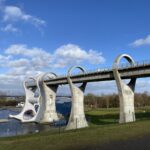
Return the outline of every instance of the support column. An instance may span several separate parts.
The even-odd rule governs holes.
[[[84,108],[84,92],[86,85],[86,83],[84,83],[79,87],[78,87],[74,84],[73,83],[70,77],[71,71],[76,68],[80,69],[82,72],[86,72],[85,71],[82,67],[78,66],[74,66],[76,67],[72,67],[68,72],[68,74],[67,78],[71,92],[72,98],[72,104],[71,111],[68,123],[66,127],[66,130],[68,130],[82,128],[87,127],[88,125],[88,124],[85,117]]]
[[[121,54],[123,55],[119,55],[116,59],[113,66],[113,72],[115,80],[117,85],[119,97],[120,105],[120,118],[119,123],[135,122],[133,121],[135,121],[135,117],[134,102],[134,91],[136,82],[136,78],[131,78],[130,82],[127,84],[125,84],[122,80],[120,76],[120,74],[118,70],[118,66],[121,59],[124,58],[133,66],[135,65],[135,64],[134,60],[130,56],[126,54]]]
[[[25,98],[26,96],[24,106],[21,112],[17,115],[9,115],[10,118],[13,118],[21,121],[22,122],[29,122],[33,119],[37,112],[36,111],[34,105],[36,103],[38,103],[38,98],[35,97],[35,92],[37,88],[37,86],[33,87],[27,87],[26,82],[26,81],[23,82],[23,86],[25,91]],[[26,113],[29,112],[30,110],[31,116],[29,116],[27,117]],[[35,78],[29,78],[32,79],[35,81],[36,84],[36,80]]]
[[[40,91],[39,105],[39,109],[38,113],[36,117],[36,121],[39,123],[48,123],[59,120],[56,110],[56,94],[58,87],[58,85],[46,85],[45,81],[44,83],[44,78],[47,77],[50,79],[51,79],[56,77],[56,74],[52,73],[45,73],[47,74],[43,74],[40,78],[38,82],[38,84]]]

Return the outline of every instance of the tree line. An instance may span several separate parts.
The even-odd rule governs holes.
[[[0,107],[5,106],[16,106],[19,102],[24,101],[25,97],[24,96],[18,97],[11,97],[7,96],[9,97],[5,96],[1,96],[0,94]]]
[[[119,98],[118,94],[116,94],[104,95],[103,94],[100,96],[92,94],[88,93],[90,94],[85,95],[84,103],[87,107],[98,108],[108,108],[119,107]],[[143,92],[145,93],[135,93],[135,98],[134,103],[135,107],[139,107],[150,106],[150,94],[149,96],[148,92]]]
[[[100,96],[92,94],[88,93],[90,94],[85,95],[84,102],[85,106],[95,108],[108,108],[119,107],[119,98],[118,94],[113,94],[105,95],[103,94]],[[148,92],[143,92],[145,93],[135,93],[135,98],[134,103],[135,107],[139,107],[150,106],[150,94],[149,96]],[[18,102],[23,101],[24,101],[24,97],[20,100],[16,99],[16,98],[12,100],[13,99],[9,99],[6,97],[0,97],[0,106],[16,106]]]

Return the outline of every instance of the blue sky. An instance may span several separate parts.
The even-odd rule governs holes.
[[[71,0],[46,0],[42,1],[38,0],[0,0],[0,65],[0,74],[1,90],[16,92],[21,89],[22,81],[29,76],[34,76],[41,72],[49,72],[53,71],[58,74],[65,74],[70,66],[77,65],[82,65],[88,70],[92,70],[99,67],[101,68],[111,66],[116,56],[122,53],[130,54],[135,60],[149,60],[150,36],[150,22],[149,18],[150,10],[150,0]],[[142,91],[147,90],[145,83],[149,83],[149,80],[139,80],[138,84],[142,84]],[[99,85],[95,84],[88,86],[103,89],[103,85]],[[108,92],[115,92],[111,88]],[[139,87],[136,91],[141,91]]]

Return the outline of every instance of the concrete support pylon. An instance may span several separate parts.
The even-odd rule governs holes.
[[[135,63],[131,56],[130,56],[126,54],[121,54],[123,55],[119,55],[115,60],[113,66],[113,72],[115,80],[117,85],[119,97],[120,105],[120,118],[119,123],[135,122],[133,121],[135,121],[135,117],[134,102],[134,91],[136,82],[136,78],[131,78],[130,82],[127,84],[125,84],[122,80],[118,70],[119,63],[122,58],[125,58],[130,64],[130,65],[134,66],[135,64]]]
[[[39,81],[38,80],[38,85],[40,90],[39,107],[38,113],[36,117],[36,121],[39,123],[49,123],[54,121],[58,121],[59,120],[56,110],[56,94],[58,87],[58,85],[46,85],[45,81],[44,83],[44,78],[47,77],[50,79],[55,78],[56,76],[56,74],[52,73],[46,73],[41,75]]]
[[[71,92],[72,98],[72,104],[71,111],[68,123],[66,127],[66,130],[70,130],[74,129],[83,128],[88,126],[88,124],[85,117],[84,108],[84,92],[86,85],[86,83],[81,83],[83,84],[79,87],[78,87],[75,85],[73,83],[70,77],[71,72],[72,70],[77,68],[81,70],[84,74],[85,70],[81,67],[79,66],[75,66],[75,67],[70,68],[68,72],[67,78]]]
[[[35,92],[37,88],[37,86],[33,87],[28,87],[26,83],[26,81],[24,81],[23,84],[24,89],[25,93],[25,103],[23,108],[21,112],[17,115],[9,115],[10,118],[13,118],[21,121],[22,122],[32,122],[34,117],[35,117],[37,113],[35,107],[34,103],[35,104],[38,104],[38,97],[35,97]],[[25,114],[28,112],[32,113],[29,116]],[[36,80],[35,78],[31,78],[29,79],[33,79],[36,84]]]

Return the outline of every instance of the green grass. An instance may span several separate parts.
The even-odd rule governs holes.
[[[142,108],[144,109],[140,109],[136,110],[137,121],[133,123],[123,124],[118,124],[119,110],[117,109],[103,109],[91,110],[86,112],[88,120],[89,118],[90,120],[90,127],[88,128],[72,131],[67,131],[63,132],[60,134],[58,133],[44,132],[22,136],[13,137],[5,138],[0,138],[0,150],[51,150],[74,150],[78,149],[77,150],[88,147],[94,146],[99,144],[108,143],[111,141],[122,140],[126,140],[130,138],[145,136],[146,134],[150,134],[150,109],[148,108]]]
[[[89,120],[90,124],[93,125],[105,125],[117,123],[119,118],[119,109],[117,108],[112,108],[110,109],[97,109],[91,110],[86,112],[87,120]]]
[[[100,109],[95,109],[86,111],[87,118],[89,121],[91,125],[104,125],[115,124],[119,122],[119,108],[108,108],[110,109],[98,108]],[[137,121],[141,120],[145,120],[150,119],[150,107],[145,107],[141,108],[136,108],[135,110],[136,114],[134,115],[136,115],[136,119]]]

